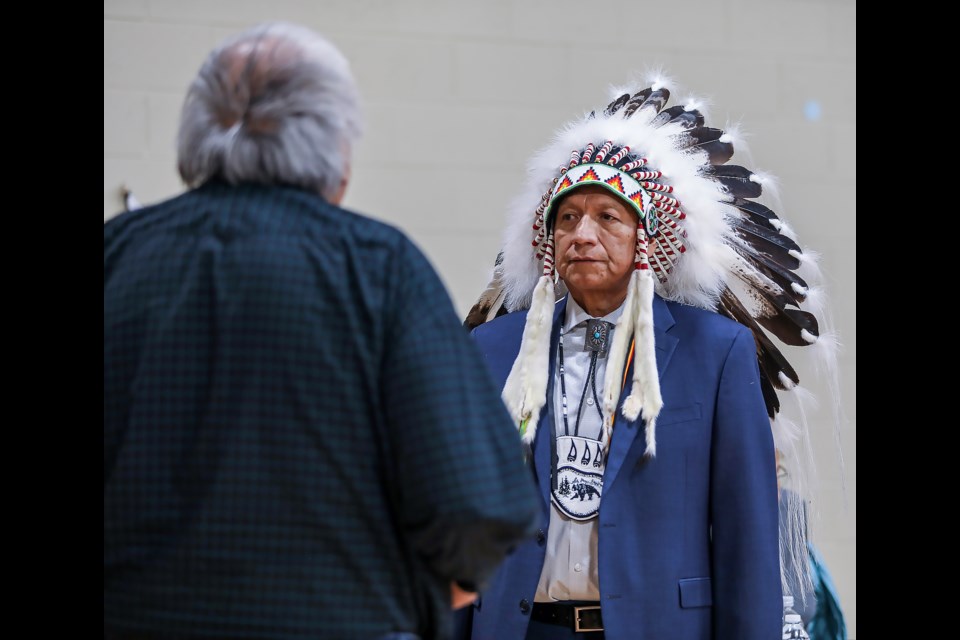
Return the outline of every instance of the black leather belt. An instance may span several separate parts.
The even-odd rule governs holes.
[[[601,616],[601,608],[599,603],[568,604],[554,603],[542,603],[536,602],[533,606],[531,613],[531,619],[544,623],[554,624],[570,628],[576,632],[604,631]]]

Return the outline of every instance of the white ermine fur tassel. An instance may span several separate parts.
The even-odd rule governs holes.
[[[637,290],[634,303],[636,308],[625,310],[636,316],[633,384],[630,394],[624,401],[623,415],[631,420],[636,420],[642,409],[643,418],[646,423],[646,455],[653,457],[656,453],[656,442],[655,435],[656,419],[663,404],[659,384],[653,327],[652,306],[654,290],[653,272],[649,269],[637,270],[632,276],[631,287]]]
[[[638,276],[638,271],[633,272],[629,286],[626,299],[624,303],[624,310],[615,326],[613,338],[608,355],[603,388],[603,411],[604,419],[601,437],[604,450],[608,450],[612,435],[612,431],[618,402],[622,387],[623,369],[633,334],[635,317],[631,310],[635,306],[636,290],[634,283]]]
[[[536,285],[526,320],[519,353],[505,383],[501,397],[520,430],[522,442],[531,450],[533,444],[540,412],[546,401],[546,392],[549,369],[550,335],[555,301],[553,280],[545,274]]]

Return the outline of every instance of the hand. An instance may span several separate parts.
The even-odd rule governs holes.
[[[455,582],[451,582],[451,609],[456,610],[467,606],[471,604],[477,599],[478,595],[476,592],[467,591],[458,586]]]

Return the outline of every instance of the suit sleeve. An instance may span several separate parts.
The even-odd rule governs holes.
[[[481,589],[510,550],[536,530],[538,500],[532,479],[524,464],[520,439],[474,342],[459,321],[441,281],[420,251],[406,241],[395,264],[394,286],[389,312],[392,318],[381,375],[385,412],[395,457],[399,522],[417,554],[437,577]]]
[[[775,458],[772,431],[761,392],[754,340],[750,332],[744,329],[736,337],[725,362],[718,391],[712,458],[711,520],[713,543],[713,570],[714,636],[717,640],[760,640],[779,637],[782,633],[782,599],[779,563],[778,509]]]

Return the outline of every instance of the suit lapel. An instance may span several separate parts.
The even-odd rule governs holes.
[[[645,430],[640,428],[643,423],[643,415],[636,421],[628,421],[619,410],[623,402],[629,393],[632,385],[633,363],[624,378],[626,382],[620,396],[611,445],[604,476],[604,492],[607,492],[618,474],[629,451],[639,433]],[[662,383],[666,369],[678,343],[678,339],[667,334],[675,323],[674,319],[663,299],[655,295],[653,301],[654,331],[658,378]],[[637,446],[646,446],[643,441]],[[634,356],[635,362],[639,353]]]
[[[554,437],[554,371],[557,358],[557,348],[559,337],[559,330],[563,321],[567,298],[563,297],[555,306],[550,343],[549,371],[547,389],[546,401],[539,420],[534,445],[534,461],[536,474],[545,504],[549,509],[550,503],[552,462],[550,458],[551,454],[551,441]]]

